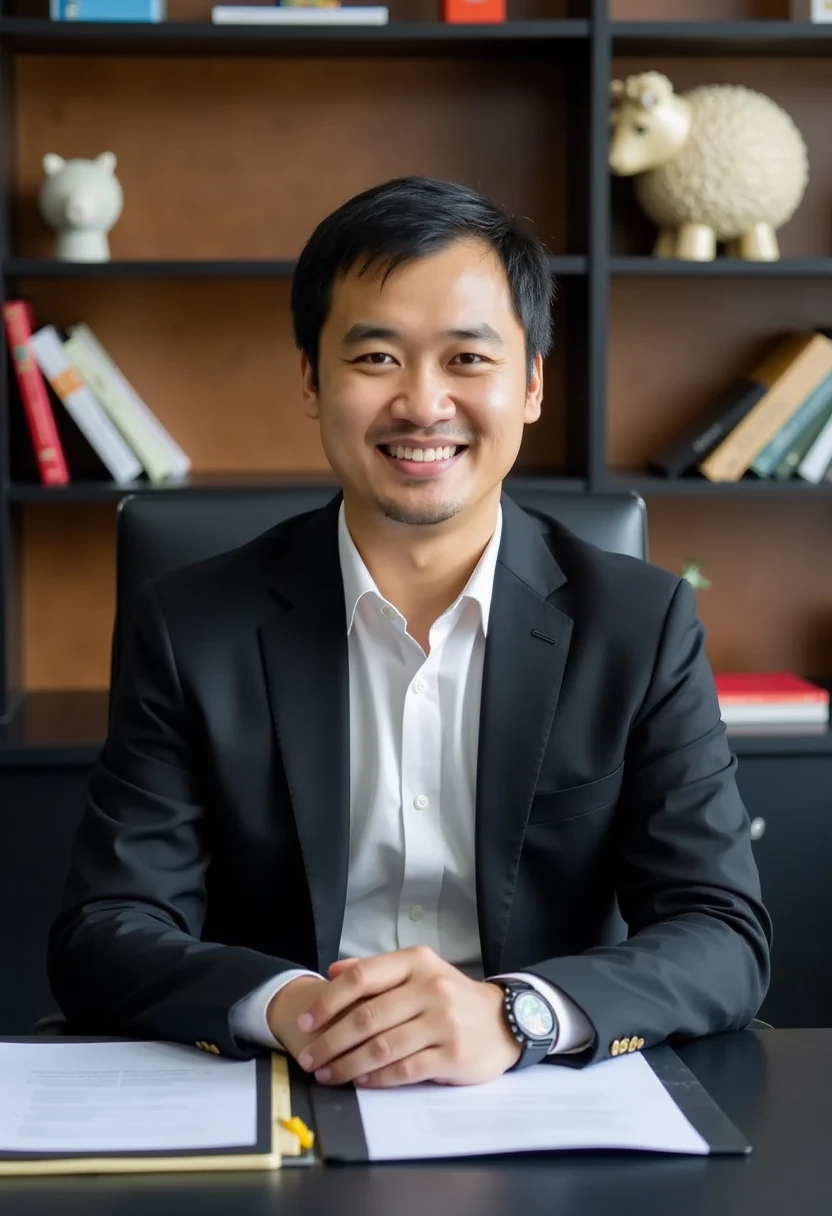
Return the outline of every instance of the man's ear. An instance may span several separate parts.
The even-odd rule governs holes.
[[[317,419],[319,415],[318,391],[311,363],[304,352],[301,357],[302,393],[304,412],[310,419]]]
[[[541,414],[543,387],[543,378],[542,357],[539,352],[534,358],[531,374],[529,378],[524,409],[524,422],[528,424],[537,422]]]

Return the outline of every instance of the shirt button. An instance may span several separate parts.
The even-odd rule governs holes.
[[[422,917],[424,913],[424,908],[420,905],[415,905],[410,908],[409,916],[414,921],[419,921]]]
[[[391,619],[394,617],[395,613],[394,609],[388,605],[384,605],[381,609],[383,615],[389,619]]]
[[[419,794],[414,799],[414,806],[418,809],[425,809],[429,804],[429,800],[427,796],[423,794]]]
[[[416,694],[421,693],[426,689],[427,685],[425,680],[421,678],[417,678],[414,682],[413,686],[413,690]]]

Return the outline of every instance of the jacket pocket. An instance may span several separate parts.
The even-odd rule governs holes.
[[[604,807],[615,801],[619,793],[623,779],[624,767],[623,762],[616,770],[592,782],[552,792],[539,792],[533,798],[528,821],[528,826],[536,825],[575,817]]]

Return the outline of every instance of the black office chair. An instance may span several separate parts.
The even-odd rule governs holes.
[[[246,542],[285,519],[325,505],[339,490],[331,484],[276,487],[243,494],[233,491],[192,492],[160,491],[126,496],[119,504],[117,519],[116,611],[112,653],[111,685],[119,670],[123,633],[139,586],[147,579],[167,571],[223,552]],[[518,504],[553,516],[580,537],[604,549],[646,559],[649,553],[645,502],[636,494],[588,495],[557,490],[544,478],[516,478],[505,481],[505,490]]]

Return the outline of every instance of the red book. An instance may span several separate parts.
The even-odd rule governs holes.
[[[800,725],[827,724],[829,719],[829,691],[789,672],[755,672],[751,673],[715,673],[715,683],[722,717],[727,725]]]
[[[45,485],[60,486],[67,485],[70,480],[69,470],[42,374],[30,351],[28,343],[33,331],[34,319],[31,307],[26,301],[14,300],[3,303],[3,318],[7,343],[11,355],[25,417],[37,461],[41,483]]]
[[[787,672],[768,673],[764,672],[734,674],[716,674],[715,679],[718,696],[721,703],[738,705],[755,704],[829,704],[829,692],[802,678]]]

